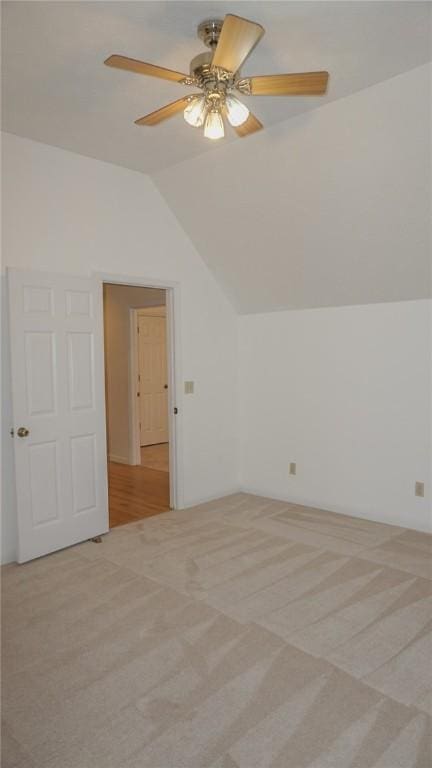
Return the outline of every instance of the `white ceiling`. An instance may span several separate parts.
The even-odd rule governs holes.
[[[423,65],[431,59],[431,2],[199,2],[3,2],[3,128],[15,134],[150,174],[196,248],[240,312],[352,304],[422,298],[430,293],[430,194],[430,68]],[[243,140],[231,135],[221,142],[208,141],[179,116],[155,128],[136,127],[133,120],[189,91],[180,85],[103,67],[104,58],[114,52],[187,72],[190,59],[204,48],[194,32],[201,19],[234,12],[263,24],[267,33],[244,66],[243,75],[326,69],[331,73],[327,97],[250,98],[254,111],[268,129]]]
[[[190,91],[184,86],[103,67],[103,61],[110,53],[119,53],[187,72],[190,59],[204,49],[196,34],[196,25],[205,18],[235,13],[259,22],[266,28],[266,34],[245,65],[243,75],[326,69],[330,72],[330,85],[326,97],[252,98],[254,111],[266,126],[270,126],[418,66],[430,59],[430,2],[200,2],[2,2],[3,24],[3,127],[6,131],[140,171],[151,173],[204,153],[217,152],[221,144],[204,139],[201,131],[193,129],[179,116],[155,128],[134,126],[135,119]],[[230,134],[223,142],[245,142]]]

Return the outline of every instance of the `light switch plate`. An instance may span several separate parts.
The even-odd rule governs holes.
[[[296,464],[295,462],[291,462],[289,466],[289,474],[292,475],[296,475]]]
[[[415,485],[415,495],[419,497],[424,497],[424,483],[416,480]]]
[[[194,392],[194,382],[192,381],[185,381],[184,384],[184,388],[185,394],[193,394]]]

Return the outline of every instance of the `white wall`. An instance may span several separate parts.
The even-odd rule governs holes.
[[[184,450],[184,496],[186,505],[228,493],[239,486],[237,436],[241,435],[241,485],[250,491],[424,530],[430,525],[431,480],[430,475],[430,306],[425,300],[252,315],[238,319],[214,279],[151,180],[141,174],[6,134],[3,158],[3,266],[80,274],[95,271],[180,282],[181,294],[182,378],[196,381],[196,395],[179,398]],[[12,442],[7,434],[11,423],[8,370],[5,366],[3,393],[3,560],[13,559],[15,548]],[[413,490],[416,479],[426,483],[426,499],[415,498]],[[298,475],[288,476],[288,462],[297,461]],[[240,322],[240,363],[238,368],[237,331]],[[236,397],[238,375],[240,379],[239,418]],[[406,269],[414,267],[405,253]],[[249,279],[250,270],[242,274],[242,281]]]
[[[12,448],[12,442],[9,432],[12,422],[12,403],[9,361],[10,357],[9,338],[8,305],[7,285],[3,275],[1,281],[1,432],[1,492],[0,563],[6,563],[15,560],[16,550],[16,507],[14,462]]]
[[[31,141],[5,134],[3,153],[3,266],[87,275],[93,271],[179,282],[181,292],[182,378],[196,381],[195,394],[179,400],[183,439],[184,471],[184,502],[189,505],[202,499],[226,494],[237,486],[236,415],[237,339],[235,314],[227,300],[151,180],[144,175]],[[16,512],[10,508],[12,475],[5,476],[3,500],[8,504],[4,519],[3,542],[4,560],[10,559],[14,549],[15,532],[10,523]],[[12,440],[6,440],[4,463],[8,468],[11,463]],[[4,410],[3,435],[9,430],[8,400]]]
[[[130,448],[130,309],[165,305],[165,291],[155,289],[132,286],[105,284],[104,289],[104,318],[107,424],[108,452],[111,460],[127,463],[131,462]]]
[[[241,486],[252,492],[385,522],[425,530],[431,530],[431,301],[418,301],[261,314],[241,317],[240,325]],[[414,497],[414,484],[417,480],[425,482],[425,499]],[[289,462],[297,462],[297,476],[288,475]]]

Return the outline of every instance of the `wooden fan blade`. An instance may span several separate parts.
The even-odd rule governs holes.
[[[136,120],[134,124],[151,126],[155,125],[171,117],[184,110],[191,98],[191,96],[186,96],[168,104],[161,108],[147,115]],[[194,96],[201,96],[201,94],[194,94]]]
[[[227,14],[225,17],[216,49],[212,61],[212,66],[219,67],[234,73],[238,70],[251,52],[264,33],[264,28],[258,24],[234,15]]]
[[[287,74],[281,74],[262,76],[256,76],[248,78],[250,91],[251,95],[268,95],[272,96],[295,95],[321,95],[325,93],[327,86],[329,74],[325,71],[315,72]]]
[[[248,119],[242,124],[234,128],[238,136],[243,138],[253,133],[262,129],[263,127],[262,123],[250,112]]]
[[[125,70],[141,74],[173,81],[180,82],[189,77],[188,76],[179,72],[168,69],[123,56],[119,55],[111,55],[104,63],[108,66]]]

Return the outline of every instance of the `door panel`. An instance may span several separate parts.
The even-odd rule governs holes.
[[[53,291],[49,287],[29,286],[25,285],[23,288],[24,302],[24,313],[39,313],[52,316],[54,312]]]
[[[92,317],[92,296],[90,292],[86,291],[66,291],[66,301],[67,315],[71,317],[74,316],[79,316]]]
[[[94,374],[95,370],[93,348],[93,333],[72,332],[67,334],[70,407],[72,411],[78,410],[91,409],[94,407]]]
[[[34,526],[58,519],[59,515],[58,476],[58,458],[57,443],[53,441],[32,445],[28,448],[30,471],[30,494],[32,522]]]
[[[10,270],[8,274],[10,303],[13,406],[15,435],[14,439],[19,543],[18,560],[22,562],[74,544],[108,531],[107,469],[106,456],[102,297],[101,287],[88,278]],[[26,437],[18,437],[18,427],[24,427],[30,431]]]
[[[73,492],[73,514],[80,514],[95,509],[97,501],[97,490],[95,452],[95,437],[92,433],[88,435],[76,436],[71,439],[72,474]]]
[[[54,363],[55,350],[54,345],[54,335],[51,331],[45,332],[25,332],[26,378],[27,403],[29,415],[34,416],[54,413],[56,409],[55,402],[55,386]]]
[[[139,351],[140,398],[141,445],[149,445],[168,441],[168,411],[166,321],[165,317],[145,315],[138,315],[139,333],[138,337]]]

